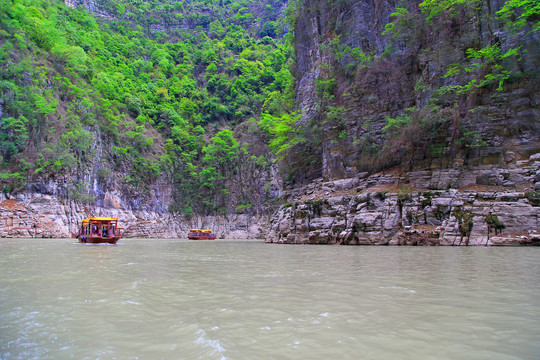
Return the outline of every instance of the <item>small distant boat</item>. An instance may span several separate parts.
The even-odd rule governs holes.
[[[216,235],[212,233],[212,231],[211,230],[203,229],[190,229],[188,235],[188,239],[195,240],[212,240],[216,239]]]
[[[80,243],[104,243],[115,244],[121,237],[121,230],[118,224],[118,218],[106,217],[90,217],[90,218],[82,220],[79,230],[75,237],[78,238]]]

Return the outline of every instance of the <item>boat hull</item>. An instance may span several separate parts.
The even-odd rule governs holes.
[[[118,237],[111,237],[107,238],[97,237],[83,237],[79,239],[80,244],[81,243],[88,243],[97,244],[101,243],[116,244],[116,242],[120,239],[119,235]]]
[[[211,230],[207,229],[203,229],[193,228],[195,229],[190,229],[188,233],[188,239],[193,240],[212,240],[216,239],[216,236]]]
[[[193,240],[214,240],[217,238],[214,236],[207,237],[195,236],[188,236],[188,239]]]

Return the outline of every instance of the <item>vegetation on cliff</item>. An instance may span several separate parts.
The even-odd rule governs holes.
[[[519,43],[532,32],[539,31],[540,8],[535,0],[508,1],[499,9],[491,9],[491,2],[454,0],[444,1],[426,0],[419,4],[420,10],[401,8],[391,15],[393,21],[387,25],[385,32],[392,37],[392,45],[397,47],[399,42],[406,40],[419,45],[418,51],[428,53],[436,49],[430,36],[448,38],[460,36],[459,32],[469,24],[474,24],[473,28],[476,33],[468,34],[473,38],[465,47],[463,56],[444,66],[439,78],[427,85],[423,75],[415,82],[414,91],[418,101],[395,117],[388,117],[386,125],[382,130],[385,137],[389,138],[382,151],[395,161],[405,157],[409,167],[412,167],[413,156],[420,150],[432,158],[454,156],[458,153],[470,153],[471,149],[493,146],[493,138],[482,138],[473,125],[483,122],[482,118],[489,113],[486,109],[492,103],[496,103],[501,94],[516,86],[528,86],[538,78],[538,73],[531,72],[520,64],[521,58],[527,51]],[[425,29],[434,28],[430,35]]]
[[[316,75],[314,88],[317,109],[298,122],[294,135],[309,131],[308,143],[292,136],[290,144],[295,144],[285,156],[291,163],[302,164],[297,173],[298,180],[310,167],[297,156],[306,145],[318,141],[324,150],[315,159],[320,165],[312,177],[324,176],[329,178],[350,177],[361,171],[371,172],[398,165],[407,170],[424,166],[436,161],[442,166],[450,166],[455,156],[472,161],[491,156],[495,159],[504,138],[535,132],[535,113],[523,111],[512,120],[510,112],[503,112],[504,107],[514,112],[510,92],[528,93],[532,105],[539,71],[536,65],[540,11],[538,1],[528,0],[497,2],[492,1],[428,0],[422,2],[402,1],[392,10],[387,3],[372,7],[356,1],[311,1],[303,9],[307,14],[301,18],[302,26],[316,41],[305,35],[300,45],[318,56],[317,61],[304,60],[305,79]],[[487,125],[492,119],[504,119],[506,124]],[[308,20],[317,18],[317,25],[312,28]]]
[[[262,203],[268,190],[263,173],[268,171],[267,151],[260,145],[256,122],[262,112],[278,115],[291,109],[294,83],[289,68],[293,61],[289,40],[276,22],[283,3],[276,1],[257,3],[247,0],[232,2],[164,2],[98,1],[93,15],[80,7],[74,10],[54,0],[1,0],[0,5],[0,87],[2,92],[0,138],[0,179],[2,190],[6,193],[23,188],[29,180],[65,177],[72,194],[93,192],[84,180],[89,173],[106,188],[114,173],[123,175],[121,186],[126,193],[143,194],[159,179],[173,183],[175,200],[170,209],[189,214],[243,210]],[[227,195],[234,191],[236,196],[231,201]],[[156,24],[161,24],[164,31],[156,30]]]

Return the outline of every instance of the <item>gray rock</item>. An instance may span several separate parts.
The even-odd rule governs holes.
[[[325,229],[329,230],[334,222],[335,218],[333,217],[319,217],[321,218],[316,218],[312,219],[309,223],[309,226],[310,230],[314,230]]]

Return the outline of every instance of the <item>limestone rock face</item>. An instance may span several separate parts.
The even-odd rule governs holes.
[[[457,189],[450,188],[435,190],[427,186],[434,175],[421,172],[402,173],[397,171],[343,180],[313,183],[307,186],[289,191],[286,195],[289,202],[273,215],[266,239],[268,243],[366,245],[452,245],[456,246],[475,245],[507,246],[526,245],[540,245],[540,194],[535,189],[535,177],[540,168],[537,154],[533,154],[530,159],[513,168],[479,168],[468,175],[454,180],[461,187]],[[509,186],[483,184],[483,177],[495,178],[502,173],[509,178],[516,179],[516,184]],[[452,172],[447,172],[445,176],[437,174],[438,182],[448,183]]]
[[[529,32],[525,29],[518,35],[512,34],[495,18],[504,1],[492,0],[483,2],[470,22],[467,17],[446,19],[447,23],[429,25],[418,21],[414,30],[401,36],[399,41],[384,33],[385,25],[396,19],[390,15],[399,7],[405,8],[418,19],[422,16],[416,0],[352,1],[338,5],[327,0],[305,0],[295,28],[296,53],[297,101],[304,123],[323,124],[320,176],[326,180],[353,178],[366,171],[371,172],[382,163],[389,164],[389,160],[371,152],[375,147],[382,148],[386,141],[383,129],[388,119],[407,113],[407,109],[425,107],[435,96],[434,92],[442,87],[455,85],[457,81],[468,83],[467,73],[454,80],[445,75],[450,65],[464,63],[467,50],[500,42],[501,52],[520,46],[525,51],[519,61],[508,62],[509,68],[527,75],[506,85],[502,91],[480,90],[455,104],[460,108],[454,119],[460,122],[461,129],[468,128],[459,140],[455,138],[456,131],[451,126],[439,128],[438,133],[429,145],[420,143],[405,156],[396,156],[392,165],[400,165],[405,171],[429,172],[424,175],[426,187],[443,189],[459,187],[459,183],[471,167],[511,165],[524,160],[540,150],[540,86],[537,80],[540,69],[540,32]],[[346,108],[342,126],[347,130],[340,133],[330,121],[325,121],[325,107],[317,93],[317,84],[319,80],[335,81],[330,106]],[[354,67],[346,49],[353,49],[373,57],[373,62],[367,61],[365,66]],[[503,172],[487,179],[486,174],[476,174],[487,184],[511,185],[516,183]],[[456,146],[456,142],[473,141],[468,136],[483,140],[482,146],[463,149]],[[454,101],[448,104],[439,103],[441,111],[454,106]],[[339,44],[338,48],[330,51],[331,44]]]
[[[63,227],[58,218],[36,213],[22,204],[14,200],[5,200],[0,203],[0,237],[38,237],[42,238],[63,237],[68,237],[67,228]]]
[[[352,1],[338,5],[326,0],[305,0],[295,28],[297,60],[297,103],[302,112],[302,124],[316,124],[322,128],[319,178],[310,183],[285,190],[284,199],[288,203],[273,216],[266,242],[277,243],[397,245],[538,245],[540,192],[540,86],[537,80],[540,69],[540,32],[510,33],[496,17],[504,1],[492,0],[483,2],[475,11],[473,20],[465,14],[447,17],[432,26],[426,26],[416,0]],[[483,47],[499,43],[502,53],[518,46],[526,50],[520,60],[508,60],[504,66],[524,76],[510,79],[500,91],[490,88],[482,88],[456,100],[441,103],[437,90],[445,86],[469,83],[472,75],[462,72],[454,77],[445,75],[451,65],[467,63],[467,49]],[[393,145],[384,129],[389,120],[409,113],[409,109],[426,110],[434,101],[439,113],[452,114],[452,120],[445,119],[432,135],[417,127],[414,134],[403,132]],[[412,16],[402,19],[416,24],[395,37],[383,33],[397,7],[404,8]],[[347,49],[372,56],[361,66],[355,66],[347,54]],[[321,96],[321,85],[335,83],[326,99]],[[330,107],[343,110],[338,121],[328,115]],[[421,120],[429,119],[434,114],[419,112]]]
[[[104,207],[85,205],[72,200],[61,199],[56,196],[29,192],[18,194],[17,199],[6,199],[0,195],[0,237],[41,238],[66,238],[71,237],[75,234],[82,219],[91,216],[104,216],[117,217],[125,237],[130,238],[186,238],[189,228],[211,228],[219,238],[248,239],[263,238],[268,219],[261,216],[236,215],[208,217],[190,217],[152,211],[129,209],[112,206]]]

